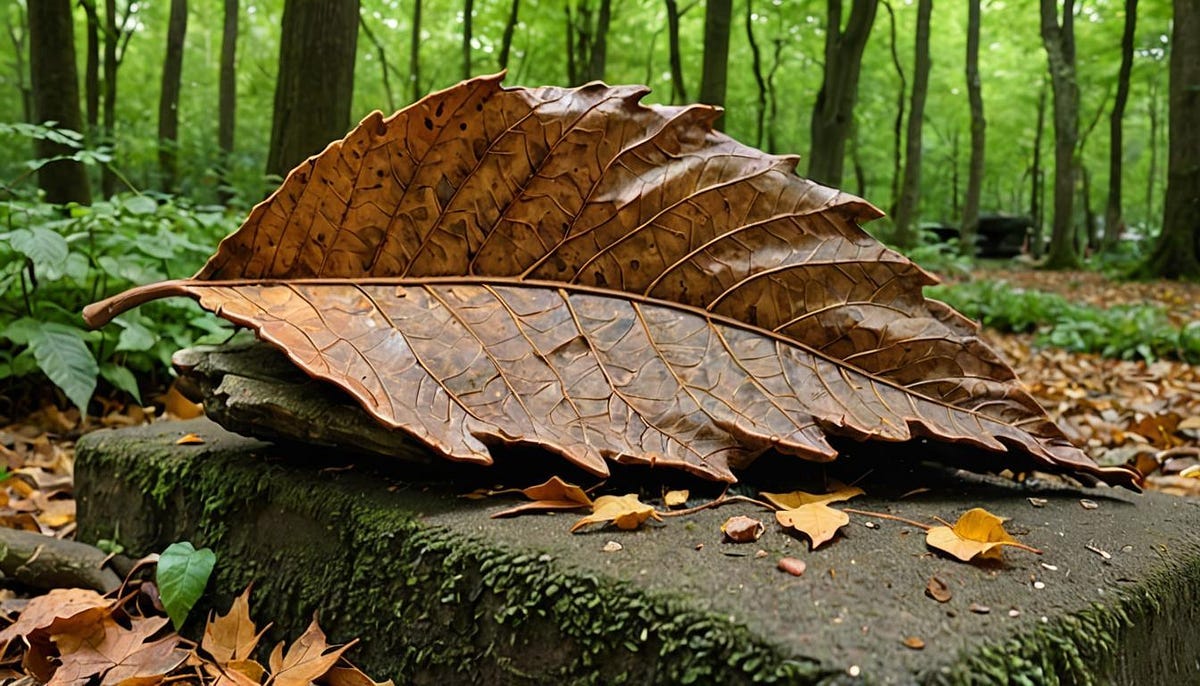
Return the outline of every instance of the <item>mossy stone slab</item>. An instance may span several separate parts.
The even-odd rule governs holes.
[[[219,557],[208,597],[220,610],[251,581],[256,619],[275,622],[266,642],[298,636],[315,612],[334,641],[361,640],[350,656],[371,675],[414,684],[745,683],[1149,684],[1194,682],[1200,669],[1200,504],[1189,499],[1109,491],[1033,490],[966,482],[934,488],[902,499],[861,497],[846,505],[926,521],[934,514],[949,519],[976,505],[1006,517],[1018,540],[1046,551],[1042,556],[1009,549],[1002,565],[967,565],[930,553],[920,530],[897,522],[856,516],[844,535],[817,551],[777,528],[769,514],[741,502],[630,532],[603,530],[571,535],[572,513],[492,520],[488,515],[515,502],[507,499],[469,500],[447,484],[420,480],[421,466],[349,467],[329,448],[312,455],[231,434],[205,419],[88,434],[78,444],[75,470],[81,540],[116,539],[134,556],[159,550],[178,539],[213,548]],[[769,530],[755,545],[721,544],[720,524],[734,513],[761,517]],[[932,575],[948,583],[953,597],[941,604],[923,593]],[[784,555],[805,559],[808,572],[796,578],[775,568]],[[186,432],[199,434],[203,445],[175,445]],[[921,651],[904,645],[909,636],[925,642]],[[1042,508],[1028,502],[1031,494],[1049,500]],[[1096,501],[1097,509],[1081,508],[1080,496]],[[603,552],[608,541],[621,543],[617,552]],[[973,603],[991,608],[985,615],[970,610]]]

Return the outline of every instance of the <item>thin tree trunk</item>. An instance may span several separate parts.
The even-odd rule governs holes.
[[[681,15],[676,0],[665,0],[667,10],[670,68],[672,89],[670,101],[674,104],[679,104],[687,101],[686,89],[684,80],[679,42],[679,20]]]
[[[776,127],[778,107],[777,91],[775,87],[775,76],[782,63],[781,56],[784,41],[780,37],[773,40],[774,46],[772,64],[767,76],[767,81],[769,97],[769,112],[767,128],[767,151],[774,154],[779,152]]]
[[[726,93],[729,43],[732,8],[732,0],[708,0],[706,4],[703,64],[699,98],[700,102],[720,107],[724,106]],[[724,130],[725,118],[721,117],[714,124],[714,129]]]
[[[86,44],[84,89],[86,106],[86,120],[90,136],[96,129],[99,123],[100,95],[99,76],[100,63],[99,44],[100,20],[97,11],[95,0],[80,0],[79,5],[84,9],[86,17]]]
[[[853,119],[853,112],[856,101],[863,52],[873,24],[879,0],[853,0],[851,12],[845,29],[841,30],[842,0],[827,0],[827,14],[824,70],[822,86],[817,96],[811,121],[811,146],[809,159],[808,176],[814,180],[834,187],[841,183],[844,163],[845,146]]]
[[[462,47],[463,69],[462,76],[463,80],[469,79],[472,75],[471,62],[471,46],[473,26],[473,10],[474,0],[464,0],[463,19],[463,30]]]
[[[1150,79],[1147,103],[1147,114],[1149,122],[1149,153],[1146,201],[1146,222],[1152,222],[1155,216],[1155,203],[1158,172],[1158,161],[1160,130],[1159,89],[1158,79]]]
[[[913,83],[907,128],[904,172],[900,196],[894,217],[895,227],[894,240],[900,247],[911,247],[917,240],[916,220],[919,216],[923,126],[923,113],[928,90],[929,73],[931,68],[931,60],[929,50],[930,16],[932,9],[932,0],[919,0],[915,46]]]
[[[893,159],[890,189],[890,201],[889,214],[894,215],[899,199],[902,175],[903,145],[903,129],[906,106],[907,88],[907,81],[897,46],[897,24],[893,8],[890,3],[885,0],[882,3],[889,15],[890,36],[890,50],[892,61],[900,83],[896,99],[896,113],[893,123]]]
[[[187,25],[187,0],[172,0],[169,18],[166,51],[163,65],[158,116],[158,159],[163,191],[175,193],[178,180],[178,107],[180,94],[184,43]]]
[[[279,67],[274,103],[273,123],[266,172],[282,176],[334,140],[343,136],[349,127],[359,20],[359,0],[328,2],[321,0],[286,0],[283,12]]]
[[[70,0],[38,0],[31,3],[28,11],[33,118],[36,123],[55,121],[60,128],[78,131],[82,128],[73,31],[73,24]],[[38,186],[45,193],[45,202],[59,204],[71,202],[90,205],[91,197],[88,176],[82,163],[70,159],[45,163],[38,171]],[[44,159],[73,153],[73,148],[48,140],[38,139],[36,143],[37,156]]]
[[[220,57],[218,119],[218,146],[220,153],[220,168],[221,182],[218,189],[218,199],[223,204],[228,203],[232,197],[228,180],[230,160],[234,149],[237,93],[236,88],[236,51],[238,34],[239,4],[238,0],[225,0],[221,50]]]
[[[1044,267],[1051,269],[1066,269],[1078,267],[1078,255],[1075,249],[1073,217],[1076,173],[1075,154],[1078,131],[1079,96],[1075,68],[1074,13],[1074,0],[1065,0],[1060,23],[1056,0],[1040,0],[1041,32],[1047,54],[1053,94],[1053,109],[1055,129],[1055,158],[1054,217],[1049,250]]]
[[[10,18],[6,16],[6,27],[13,47],[15,80],[21,98],[23,121],[33,123],[33,101],[32,92],[25,60],[28,38],[28,20],[25,8],[17,3],[18,18],[18,26],[14,27]]]
[[[578,85],[580,81],[576,63],[575,54],[576,47],[575,44],[575,26],[571,11],[571,4],[564,4],[566,36],[567,78],[568,82],[574,85]]]
[[[391,84],[390,75],[392,68],[387,56],[385,48],[360,12],[359,21],[361,30],[368,40],[376,49],[377,56],[380,63],[383,86],[389,112],[394,112],[397,108],[393,89]]]
[[[980,33],[980,0],[968,0],[968,29],[966,63],[966,77],[971,120],[971,144],[967,190],[960,228],[960,248],[964,255],[975,256],[985,159],[985,144],[986,126],[978,61]]]
[[[1034,257],[1041,258],[1042,252],[1044,229],[1043,179],[1044,175],[1041,162],[1041,155],[1045,124],[1045,114],[1047,95],[1047,86],[1044,79],[1039,93],[1033,149],[1033,157],[1031,175],[1030,215],[1034,225],[1031,240],[1030,252]]]
[[[746,9],[745,22],[748,41],[752,54],[752,69],[757,87],[755,140],[755,147],[762,148],[764,136],[764,127],[768,96],[768,85],[763,75],[760,50],[755,38],[753,28],[753,0],[746,0]]]
[[[1078,139],[1075,156],[1075,164],[1079,174],[1081,199],[1083,203],[1084,217],[1084,222],[1082,235],[1075,235],[1077,254],[1084,254],[1086,248],[1095,249],[1099,246],[1098,223],[1098,216],[1092,211],[1090,193],[1090,175],[1083,163],[1085,150],[1087,141],[1103,116],[1105,111],[1109,92],[1106,91],[1100,102],[1094,115],[1080,133]]]
[[[121,35],[117,27],[116,0],[105,0],[105,36],[103,74],[102,131],[101,138],[104,144],[115,149],[115,106],[117,94],[117,73],[119,65],[118,46]],[[117,177],[106,164],[101,171],[101,192],[105,198],[110,197],[116,192]]]
[[[510,11],[503,33],[501,46],[498,58],[500,71],[507,70],[513,38],[518,19],[520,4],[520,0],[512,0]]]
[[[1200,4],[1193,0],[1175,0],[1169,64],[1168,177],[1163,216],[1163,228],[1154,251],[1142,269],[1142,275],[1178,279],[1200,280],[1200,134],[1195,121],[1195,113],[1200,110]]]
[[[1124,228],[1124,221],[1122,208],[1123,142],[1123,118],[1128,98],[1133,60],[1133,46],[1136,28],[1137,0],[1125,0],[1125,18],[1121,44],[1122,59],[1118,74],[1116,96],[1110,116],[1110,144],[1108,193],[1105,212],[1103,246],[1108,247],[1115,245],[1120,238]]]
[[[588,72],[587,81],[603,80],[605,76],[607,51],[607,35],[609,28],[611,16],[611,0],[601,0],[597,18],[596,28],[592,34],[591,49],[588,64]]]
[[[415,102],[421,98],[423,93],[420,76],[420,37],[422,18],[422,0],[414,0],[412,29],[410,39],[409,73],[410,91],[410,101]]]

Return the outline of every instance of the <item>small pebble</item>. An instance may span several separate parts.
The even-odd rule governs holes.
[[[758,559],[764,558],[768,556],[768,552],[760,549],[755,554],[755,558]]]
[[[1035,581],[1033,584],[1033,588],[1039,590],[1041,590],[1045,588],[1045,583],[1041,581]]]
[[[611,553],[621,551],[624,547],[618,542],[609,540],[602,548],[602,551],[606,553]]]
[[[852,677],[857,677],[860,675],[861,671],[860,667],[857,665],[851,665],[847,670],[847,674]]]
[[[794,576],[800,576],[804,574],[807,566],[805,562],[796,558],[786,557],[779,560],[777,564],[777,568]]]
[[[971,603],[969,606],[969,611],[978,614],[990,614],[990,607],[977,603]]]
[[[1098,508],[1099,504],[1093,500],[1087,499],[1080,499],[1079,503],[1084,509],[1089,510],[1093,510]]]
[[[1048,499],[1044,498],[1030,497],[1027,499],[1032,506],[1036,508],[1044,507],[1048,503]]]
[[[1058,571],[1058,566],[1046,563],[1041,563],[1042,567],[1050,571]]]
[[[1011,617],[1017,617],[1021,614],[1019,610],[1015,608],[1009,610],[1008,615]]]

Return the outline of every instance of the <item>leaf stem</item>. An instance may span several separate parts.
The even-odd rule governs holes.
[[[723,494],[716,499],[698,506],[681,510],[657,511],[661,516],[668,517],[680,516],[693,514],[708,509],[719,507],[734,502],[745,502],[774,511],[779,509],[769,503],[745,496],[739,495],[727,496]]]
[[[925,531],[928,531],[933,527],[931,526],[898,516],[885,513],[854,509],[852,508],[842,508],[842,511],[847,513],[895,521],[917,527]]]

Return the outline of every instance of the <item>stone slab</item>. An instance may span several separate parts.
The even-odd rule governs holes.
[[[277,622],[268,639],[297,636],[315,611],[334,640],[362,639],[352,658],[370,673],[402,683],[732,683],[1161,684],[1194,682],[1200,666],[1200,502],[1154,494],[1012,485],[918,473],[915,480],[931,488],[900,498],[892,474],[876,473],[862,483],[869,495],[847,505],[925,521],[933,514],[949,519],[976,505],[1011,519],[1007,527],[1023,542],[1046,551],[1042,557],[1010,549],[1001,565],[962,564],[929,552],[918,529],[896,522],[856,517],[843,537],[813,553],[750,504],[734,504],[630,532],[600,530],[571,536],[572,513],[491,520],[489,514],[516,502],[508,499],[468,500],[459,495],[470,488],[429,479],[425,466],[362,463],[351,468],[328,448],[307,452],[237,436],[204,419],[88,434],[77,446],[76,482],[81,540],[116,539],[134,555],[156,551],[179,539],[213,547],[219,556],[211,596],[220,607],[252,581],[257,617]],[[734,513],[761,517],[769,528],[757,545],[722,544],[718,526]],[[934,574],[948,583],[954,596],[943,605],[925,596],[926,581]],[[809,565],[805,576],[793,577],[775,569],[782,556],[800,557]],[[191,431],[205,438],[203,445],[176,446],[174,440]],[[910,635],[924,640],[923,651],[903,645]],[[969,611],[972,602],[990,607],[988,615]],[[1081,496],[1100,504],[1095,510],[1080,507]],[[608,540],[622,544],[619,552],[602,551]],[[1029,496],[1047,498],[1045,507],[1032,507]]]

